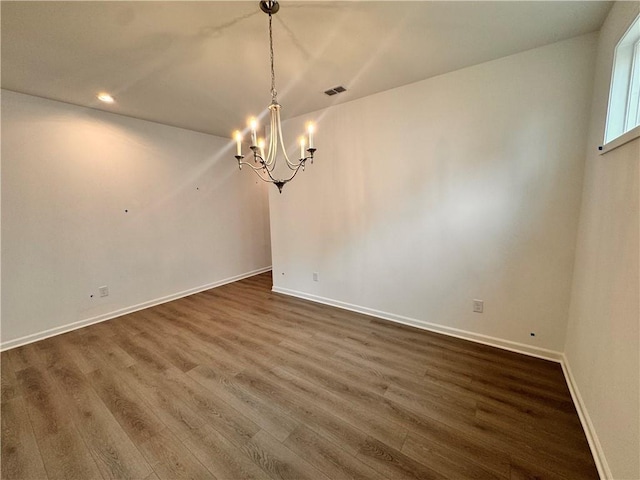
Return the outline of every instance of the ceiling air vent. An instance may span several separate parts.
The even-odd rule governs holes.
[[[335,87],[325,91],[324,93],[329,96],[331,96],[347,91],[345,90],[347,89],[342,86],[339,86]]]

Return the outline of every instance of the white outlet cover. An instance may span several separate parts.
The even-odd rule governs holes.
[[[478,313],[483,313],[483,304],[484,304],[483,300],[474,299],[473,302],[473,312]]]

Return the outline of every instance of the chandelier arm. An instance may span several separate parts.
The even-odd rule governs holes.
[[[263,182],[270,183],[279,184],[279,190],[281,191],[282,186],[292,180],[297,174],[301,167],[304,171],[305,161],[312,157],[307,157],[304,159],[302,159],[296,167],[292,169],[293,173],[289,177],[285,179],[277,179],[271,175],[271,171],[263,167],[256,167],[250,163],[242,161],[239,161],[238,164],[240,168],[244,165],[250,167]],[[262,175],[263,171],[267,174],[267,178]]]
[[[262,164],[264,169],[268,170],[270,172],[274,170],[275,166],[275,162],[267,163],[259,154],[258,157],[258,161]]]
[[[266,168],[255,167],[247,162],[240,162],[240,164],[245,165],[249,165],[252,169],[257,174],[264,180],[268,182],[285,184],[292,180],[297,174],[301,167],[304,169],[306,158],[300,161],[296,167],[292,168],[293,172],[289,178],[283,179],[277,179],[273,177],[270,170]],[[266,180],[258,172],[265,172],[268,176],[270,180]]]
[[[289,169],[293,170],[297,168],[297,164],[299,166],[301,162],[300,161],[297,163],[291,162],[287,154],[283,139],[283,136],[281,126],[280,115],[279,110],[276,110],[277,120],[277,136],[279,140],[280,145],[283,151],[283,154]]]
[[[304,164],[304,162],[301,162],[290,177],[286,179],[277,179],[271,175],[271,171],[267,169],[263,169],[253,168],[256,173],[264,180],[271,183],[283,185],[287,183],[293,179],[296,175],[298,171]],[[262,171],[266,172],[270,180],[266,180],[257,172]],[[278,188],[281,189],[281,186]]]
[[[259,160],[259,161],[262,166],[257,168],[260,169],[271,172],[272,171],[274,170],[275,166],[276,165],[268,165],[261,160]]]
[[[285,183],[291,181],[297,174],[301,167],[304,167],[304,161],[301,161],[299,165],[294,169],[293,168],[293,172],[289,178],[285,180]]]
[[[242,161],[237,164],[241,167],[242,166],[247,166],[256,172],[260,172],[264,170],[264,167],[260,166],[261,167],[257,167],[248,162],[247,162]]]
[[[277,154],[277,142],[273,142],[273,138],[270,138],[269,152],[267,161],[270,165],[275,163],[275,161]]]
[[[255,170],[260,170],[271,171],[275,168],[275,164],[272,162],[271,164],[267,163],[261,155],[257,153],[257,147],[251,147],[253,153],[254,163],[256,162],[261,165],[257,167],[249,163],[245,163],[251,166]]]
[[[261,172],[265,171],[264,170],[264,169],[255,167],[249,163],[245,162],[240,162],[239,166],[245,165],[251,168],[258,177],[263,181],[267,183],[273,183],[273,181],[271,175],[266,176],[268,177],[263,176]]]
[[[275,116],[270,109],[270,120],[269,143],[269,149],[266,161],[267,164],[270,165],[274,163],[277,155],[277,141],[274,141],[274,132],[276,131],[275,126]]]

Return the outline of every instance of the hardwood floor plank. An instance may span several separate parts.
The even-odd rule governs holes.
[[[501,408],[497,408],[493,405],[480,401],[477,406],[476,417],[480,419],[485,419],[507,427],[515,423],[519,424],[519,428],[526,436],[538,438],[542,441],[557,445],[571,445],[570,449],[576,453],[590,459],[592,455],[586,454],[588,443],[585,434],[573,425],[568,425],[562,422],[562,418],[557,415],[550,417],[535,416],[529,412],[514,412]]]
[[[330,480],[325,474],[311,465],[287,448],[281,443],[264,431],[260,431],[242,449],[262,470],[275,480]]]
[[[187,319],[173,319],[174,330],[179,331],[182,338],[186,343],[182,348],[187,348],[194,352],[198,353],[204,357],[200,364],[209,366],[226,374],[234,375],[251,364],[246,362],[242,352],[236,351],[230,343],[214,335],[199,323],[191,321]]]
[[[326,356],[313,353],[306,344],[296,345],[288,341],[284,341],[278,345],[279,351],[287,355],[287,363],[298,365],[304,368],[310,368],[316,371],[316,374],[326,377],[326,375],[333,376],[338,375],[350,384],[356,385],[376,393],[383,394],[387,390],[389,383],[384,377],[376,373],[370,374],[360,367],[349,363],[335,356]],[[293,360],[297,355],[299,358],[294,364]]]
[[[501,393],[510,397],[516,397],[521,400],[534,404],[546,406],[551,409],[563,412],[571,413],[575,411],[575,407],[570,399],[567,395],[559,395],[559,393],[550,393],[547,389],[528,387],[520,381],[504,382],[506,381],[498,381],[494,378],[481,378],[477,374],[473,379],[471,387],[475,392],[494,392]]]
[[[377,352],[372,348],[366,349],[355,347],[347,341],[341,347],[336,349],[334,355],[352,364],[358,364],[376,371],[381,368],[392,371],[396,374],[409,378],[416,379],[422,377],[426,371],[423,360],[418,361],[414,361],[410,358],[403,357],[400,361],[397,354],[391,354],[383,352]]]
[[[137,443],[142,443],[159,434],[165,427],[152,411],[146,408],[140,398],[128,387],[120,379],[115,371],[105,366],[100,370],[93,371],[87,377],[94,390],[129,437]]]
[[[498,477],[508,478],[510,470],[510,459],[509,455],[482,439],[459,430],[450,428],[446,425],[434,420],[427,423],[427,428],[422,429],[419,434],[410,431],[403,447],[403,452],[414,458],[417,445],[426,445],[441,452],[443,456],[460,461],[474,462]]]
[[[104,363],[114,368],[119,369],[126,368],[136,363],[135,360],[122,349],[110,338],[101,334],[91,334],[89,337],[92,342],[93,347],[98,351],[101,359]]]
[[[290,434],[284,443],[285,446],[321,471],[330,478],[335,479],[370,480],[385,480],[383,476],[336,445],[317,434],[312,430],[303,425]]]
[[[19,480],[28,479],[46,479],[47,476],[22,397],[18,396],[1,404],[1,428],[2,436],[0,461],[2,478]]]
[[[80,334],[76,331],[52,337],[44,341],[33,344],[37,355],[38,361],[32,365],[38,368],[42,371],[46,370],[47,371],[56,366],[61,362],[71,361],[78,369],[78,365],[73,357],[68,350],[66,337],[69,335]]]
[[[380,378],[386,382],[388,386],[384,393],[384,395],[390,398],[391,396],[398,397],[402,391],[408,391],[414,394],[420,392],[419,398],[430,398],[437,402],[440,402],[446,405],[455,405],[461,408],[475,408],[477,403],[476,396],[465,390],[458,389],[455,394],[451,392],[451,389],[445,389],[439,388],[432,383],[425,382],[424,376],[409,375],[395,369],[384,366],[371,365],[371,363],[363,359],[345,356],[345,361],[352,363],[355,367],[359,367],[359,373],[363,375],[374,375]]]
[[[198,359],[191,355],[190,351],[181,349],[173,344],[171,337],[162,337],[154,333],[152,329],[136,336],[136,342],[148,350],[159,354],[171,364],[175,368],[183,372],[186,372],[196,367],[199,363]]]
[[[1,378],[0,393],[2,402],[10,400],[18,395],[18,386],[16,376],[8,358],[8,352],[3,352],[0,356],[0,366]]]
[[[169,430],[165,429],[148,439],[140,445],[141,451],[154,470],[155,474],[162,480],[189,479],[216,479],[215,475],[203,466],[182,443],[179,439],[172,434]]]
[[[161,381],[154,377],[153,372],[140,365],[134,365],[119,372],[120,379],[124,382],[142,399],[145,407],[151,409],[156,416],[180,439],[199,431],[206,423],[203,417],[183,402],[180,398],[176,398],[171,392],[164,388]]]
[[[387,382],[376,377],[364,375],[353,367],[335,358],[318,356],[311,354],[304,347],[304,341],[301,341],[302,346],[293,345],[291,341],[284,341],[274,346],[267,343],[278,339],[262,341],[252,330],[251,334],[246,334],[240,330],[223,334],[223,338],[237,343],[255,352],[263,352],[268,351],[268,358],[277,360],[277,364],[287,364],[296,374],[305,378],[312,379],[319,384],[334,389],[339,386],[348,390],[350,385],[355,385],[368,390],[379,393],[384,393],[388,385]],[[341,382],[335,382],[335,378],[340,378]]]
[[[222,435],[214,430],[207,436],[200,438],[189,437],[184,440],[185,444],[196,458],[211,472],[220,480],[234,480],[238,479],[255,480],[265,480],[271,478],[246,455]]]
[[[191,378],[221,398],[226,400],[231,405],[254,423],[269,432],[276,438],[283,440],[298,426],[297,422],[276,406],[253,395],[235,382],[232,378],[226,377],[205,366],[200,366],[187,373]],[[252,434],[258,433],[259,427]]]
[[[396,405],[400,405],[426,417],[448,423],[454,419],[459,419],[465,416],[470,418],[474,416],[477,408],[476,402],[465,398],[459,399],[452,395],[431,395],[423,393],[422,395],[416,395],[416,390],[412,390],[392,386],[385,394],[385,398]],[[417,390],[422,393],[422,390],[418,389]]]
[[[38,436],[45,436],[57,433],[60,427],[72,422],[72,418],[69,404],[63,396],[58,393],[56,386],[47,372],[40,367],[29,367],[18,372],[18,380],[20,384],[20,389],[26,405],[32,425]]]
[[[118,327],[115,327],[118,329],[116,334],[113,338],[113,341],[129,355],[133,358],[135,362],[143,364],[157,372],[164,372],[172,365],[169,361],[163,358],[151,349],[147,348],[138,340],[136,336],[130,336],[129,334]]]
[[[245,368],[251,365],[253,361],[249,353],[240,346],[234,344],[234,343],[220,337],[217,331],[214,335],[207,327],[200,323],[191,319],[185,318],[183,319],[175,319],[173,322],[194,337],[208,350],[214,353],[218,361],[223,362],[228,365],[236,364]]]
[[[510,480],[572,480],[572,477],[565,477],[555,472],[548,470],[541,466],[527,461],[517,457],[512,457],[511,460]]]
[[[80,435],[90,450],[104,478],[126,478],[137,479],[147,477],[151,472],[151,468],[141,455],[133,443],[92,388],[77,366],[67,360],[56,365],[50,369],[51,376],[57,384],[59,392],[75,407],[70,409],[74,422],[78,428]]]
[[[23,369],[42,364],[42,361],[38,352],[37,344],[30,344],[19,347],[3,352],[3,356],[6,356],[8,362],[15,373]]]
[[[92,455],[80,437],[76,427],[61,427],[55,434],[47,435],[37,439],[49,480],[90,480],[103,478]]]
[[[308,399],[308,401],[313,402],[349,423],[356,425],[371,436],[400,449],[407,434],[406,428],[391,421],[385,417],[354,404],[351,399],[344,399],[332,392],[314,384],[282,368],[277,368],[272,371],[289,389],[293,389]]]
[[[327,411],[300,395],[295,390],[286,388],[277,377],[274,377],[270,371],[251,369],[238,374],[235,378],[265,400],[277,403],[301,424],[305,425],[339,445],[346,451],[353,455],[357,453],[362,443],[366,438],[366,434],[349,423]]]
[[[75,331],[59,336],[56,340],[61,343],[67,355],[69,355],[80,370],[85,375],[99,369],[102,365],[102,360],[99,355],[98,349],[91,345],[89,339],[91,334],[86,333],[81,334]],[[55,363],[55,360],[51,360],[47,363]]]
[[[409,433],[401,452],[442,475],[444,478],[477,479],[508,479],[509,477],[504,475],[500,475],[463,456],[453,455],[451,450],[441,447],[438,441],[426,441],[413,433]]]
[[[56,387],[46,371],[39,367],[29,367],[18,372],[18,380],[37,443],[49,478],[54,479],[75,478],[80,480],[85,479],[102,478],[95,462],[90,452],[74,424],[68,403],[58,392]]]
[[[170,325],[165,321],[149,314],[147,320],[152,328],[148,332],[150,338],[156,345],[163,346],[168,343],[170,347],[166,352],[174,357],[173,365],[185,372],[200,364],[215,364],[216,368],[220,368],[233,375],[242,369],[237,364],[231,361],[226,361],[210,349],[208,345],[201,341],[187,330],[182,328],[177,321],[172,321]],[[181,333],[176,336],[176,329]]]
[[[423,480],[438,479],[443,479],[445,477],[426,466],[416,461],[397,450],[381,442],[369,437],[362,446],[356,457],[389,478],[397,478]]]
[[[495,348],[487,345],[429,332],[419,336],[415,335],[415,329],[409,326],[374,318],[369,320],[373,330],[372,335],[385,337],[390,336],[401,345],[416,351],[426,351],[430,353],[435,353],[432,349],[437,349],[445,359],[453,353],[459,364],[466,364],[471,361],[480,361],[485,367],[502,366],[518,371],[526,372],[528,378],[540,375],[547,377],[562,378],[560,366],[556,363],[549,361]]]
[[[517,418],[525,418],[534,423],[540,421],[542,425],[557,425],[559,429],[564,429],[573,432],[577,435],[583,434],[580,421],[575,410],[571,412],[527,401],[523,401],[509,396],[499,396],[488,394],[477,394],[473,396],[476,398],[479,405],[494,409],[501,412],[506,416]]]
[[[175,397],[181,399],[207,421],[207,423],[238,446],[243,444],[260,430],[259,425],[217,395],[189,376],[178,371],[168,371],[163,384]]]
[[[565,444],[563,449],[559,443],[546,441],[542,438],[533,437],[529,435],[516,425],[506,425],[486,419],[479,419],[473,426],[475,432],[479,432],[492,444],[498,446],[511,455],[515,455],[533,464],[539,465],[569,478],[577,479],[588,478],[597,478],[597,471],[592,458],[587,458],[589,454],[586,450],[583,454],[577,454],[571,444]]]
[[[430,418],[436,417],[452,426],[465,426],[473,422],[475,414],[475,408],[466,406],[450,405],[422,400],[419,413],[385,397],[357,387],[343,383],[339,377],[333,377],[331,383],[322,381],[321,385],[328,391],[338,392],[341,397],[349,399],[352,405],[361,407],[361,410],[372,414],[376,419],[385,418],[406,429],[422,429],[424,423],[420,415],[426,415]],[[296,371],[291,372],[291,366],[281,367],[285,372],[296,375]],[[396,448],[400,449],[402,444],[398,442]],[[310,378],[314,382],[317,378]]]
[[[198,302],[198,299],[192,297],[191,299],[198,310],[205,310],[211,313],[217,324],[223,324],[233,328],[237,325],[237,320],[242,320],[242,323],[279,337],[283,340],[297,341],[311,338],[313,334],[296,326],[283,317],[273,316],[265,317],[259,307],[254,310],[248,310],[244,301],[233,296],[226,296],[222,294],[214,294],[218,301],[214,302],[208,301],[202,301]],[[220,322],[221,318],[225,319],[224,323]],[[268,317],[268,321],[264,320]]]

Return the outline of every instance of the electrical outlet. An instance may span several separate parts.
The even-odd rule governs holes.
[[[103,286],[98,288],[100,296],[101,297],[105,297],[109,296],[109,290],[108,286]]]
[[[313,280],[314,282],[318,282],[319,280],[319,273],[317,272],[313,272],[313,276],[312,274]]]
[[[483,300],[479,300],[475,299],[473,301],[473,312],[478,313],[483,313],[483,307],[484,303]]]

